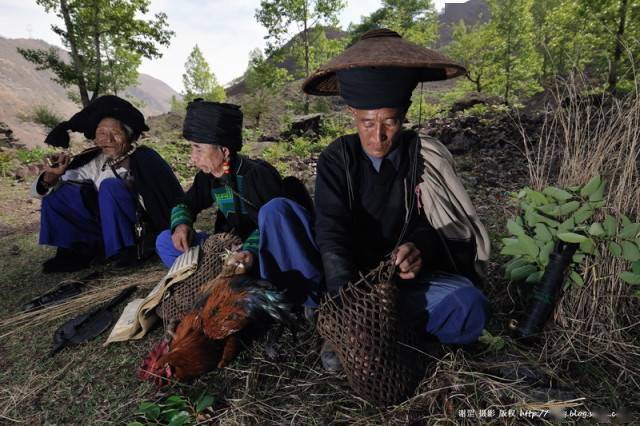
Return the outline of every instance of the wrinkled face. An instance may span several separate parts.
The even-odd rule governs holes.
[[[191,162],[202,171],[213,175],[218,178],[223,176],[224,172],[223,166],[224,162],[228,160],[230,156],[230,152],[228,148],[219,145],[203,144],[191,142]]]
[[[356,125],[362,147],[369,156],[380,158],[384,157],[392,148],[402,128],[402,124],[404,120],[404,109],[396,108],[383,108],[372,110],[362,110],[349,107]]]
[[[130,147],[130,142],[123,125],[119,120],[112,118],[104,118],[99,123],[96,129],[95,142],[96,146],[100,147],[105,154],[109,157],[116,157],[126,152]]]

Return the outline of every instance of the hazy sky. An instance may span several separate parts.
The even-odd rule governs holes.
[[[207,59],[219,82],[226,84],[243,73],[247,65],[249,52],[256,47],[263,49],[265,45],[264,38],[266,32],[262,26],[257,23],[254,16],[261,0],[151,0],[151,13],[162,11],[167,14],[170,28],[176,33],[169,47],[163,50],[163,58],[143,61],[140,71],[162,80],[178,91],[182,90],[182,76],[185,61],[193,46],[197,43]],[[60,39],[50,29],[51,24],[59,21],[54,15],[45,13],[43,8],[37,5],[35,0],[0,0],[0,36],[8,38],[36,38],[44,40],[53,45],[61,46]],[[347,6],[340,15],[341,26],[345,27],[351,22],[359,22],[361,16],[367,15],[380,6],[380,0],[347,0]],[[435,0],[436,8],[440,11],[444,5],[445,0]],[[462,3],[467,0],[447,0],[450,3]]]

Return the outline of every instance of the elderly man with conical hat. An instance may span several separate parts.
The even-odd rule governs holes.
[[[52,156],[42,173],[32,185],[32,195],[42,199],[40,244],[57,247],[56,256],[43,263],[43,272],[69,272],[88,267],[94,258],[103,255],[117,260],[116,266],[132,266],[152,253],[154,236],[169,225],[170,209],[183,195],[183,191],[171,168],[155,150],[138,144],[138,139],[143,131],[148,130],[143,114],[129,102],[117,96],[106,95],[97,98],[67,121],[62,122],[51,131],[44,142],[48,145],[65,148],[69,146],[69,131],[82,132],[87,139],[94,141],[95,146],[72,158],[64,152]]]
[[[349,282],[357,280],[359,272],[368,272],[391,254],[397,266],[403,310],[428,335],[436,336],[442,343],[463,344],[474,342],[480,335],[487,317],[487,300],[474,284],[479,282],[481,266],[488,258],[488,238],[463,187],[453,171],[450,153],[436,140],[422,137],[415,131],[403,129],[403,123],[411,101],[412,92],[420,82],[443,80],[464,74],[464,68],[438,53],[406,41],[393,31],[382,29],[368,32],[356,43],[310,76],[302,86],[306,93],[319,96],[340,95],[348,107],[357,128],[357,133],[340,137],[325,149],[318,159],[315,198],[315,249],[319,251],[323,272],[317,288],[332,295]],[[322,359],[325,367],[333,368],[329,350]],[[280,211],[286,211],[288,202],[280,199]],[[309,265],[300,266],[310,277]],[[291,248],[292,253],[303,249],[302,245]],[[309,258],[318,255],[309,251]]]

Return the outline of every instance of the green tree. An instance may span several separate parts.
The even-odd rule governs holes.
[[[105,62],[103,70],[103,76],[105,92],[117,95],[125,88],[137,84],[138,76],[138,69],[141,63],[141,58],[138,54],[120,46],[109,46],[105,51]]]
[[[250,54],[249,65],[244,80],[247,90],[247,96],[243,104],[244,114],[255,119],[256,127],[260,127],[260,121],[262,116],[269,111],[274,99],[278,92],[286,83],[292,79],[287,70],[273,64],[273,60],[265,59],[261,49],[254,49]]]
[[[70,63],[61,58],[55,49],[17,49],[25,58],[37,65],[38,70],[48,69],[54,73],[55,81],[65,87],[76,86],[83,106],[87,105],[91,100],[104,93],[115,93],[136,82],[137,78],[137,69],[143,56],[150,59],[161,57],[160,46],[167,46],[174,33],[168,29],[165,13],[158,13],[151,19],[144,18],[148,11],[150,0],[35,0],[48,12],[54,13],[63,20],[63,26],[53,25],[52,30],[60,36],[65,47],[69,49]]]
[[[432,0],[382,0],[382,7],[373,12],[371,15],[362,18],[361,23],[350,28],[350,32],[352,36],[351,42],[353,43],[365,32],[375,28],[385,27],[397,32],[404,38],[420,45],[426,46],[433,45],[438,38],[438,15]]]
[[[637,1],[619,0],[610,0],[595,2],[587,2],[576,0],[564,0],[548,14],[545,25],[550,35],[548,46],[549,55],[555,71],[563,76],[571,71],[588,72],[590,76],[595,77],[611,91],[615,91],[621,80],[627,84],[634,79],[640,53],[640,5]]]
[[[309,47],[308,60],[308,65],[310,70],[316,69],[344,50],[347,39],[344,37],[334,38],[332,39],[328,38],[326,33],[327,29],[317,26],[309,30],[311,43]],[[293,55],[299,68],[304,69],[306,58],[303,53],[304,49],[293,49]],[[297,75],[302,77],[300,74]]]
[[[491,79],[487,75],[493,64],[493,48],[490,43],[494,36],[492,27],[486,24],[481,24],[473,26],[468,26],[462,21],[453,26],[452,41],[443,50],[454,59],[463,64],[467,70],[466,76],[475,86],[477,92],[482,92],[484,87],[485,79]]]
[[[546,25],[547,19],[551,11],[555,9],[564,0],[534,0],[531,10],[534,23],[534,27],[539,30],[534,32],[536,49],[542,58],[541,73],[541,83],[544,83],[551,75],[553,70],[550,63],[550,56],[547,47],[551,39],[551,35],[548,26]]]
[[[317,54],[322,35],[326,37],[325,31],[313,30],[317,27],[326,26],[336,27],[338,23],[337,14],[344,8],[345,4],[343,0],[261,0],[260,8],[256,10],[256,20],[268,30],[267,41],[267,53],[272,54],[281,49],[292,37],[289,29],[294,28],[299,35],[289,45],[294,58],[302,57],[300,61],[303,65],[304,77],[308,77],[313,63],[312,55],[314,46]],[[304,109],[308,113],[308,101],[305,96]]]
[[[494,93],[500,94],[508,105],[514,97],[529,95],[540,89],[537,79],[540,73],[540,56],[536,50],[534,42],[533,17],[531,12],[532,0],[488,0],[491,13],[491,19],[488,25],[488,29],[491,39],[485,41],[493,50],[493,58],[489,73],[491,77],[487,81],[487,88]]]
[[[383,8],[386,12],[382,21],[382,25],[399,33],[404,38],[417,44],[425,46],[432,45],[438,39],[438,15],[432,0],[383,0]]]
[[[184,89],[184,101],[189,102],[196,98],[202,98],[209,101],[216,101],[220,102],[226,100],[226,95],[224,89],[217,81],[215,76],[201,51],[197,45],[195,45],[185,63],[185,72],[182,76]]]
[[[584,72],[588,64],[592,66],[606,62],[606,39],[600,31],[594,31],[600,25],[594,25],[593,18],[584,13],[579,1],[564,0],[547,14],[544,26],[548,37],[545,46],[549,60],[549,64],[553,72],[558,75],[567,75],[573,71]]]

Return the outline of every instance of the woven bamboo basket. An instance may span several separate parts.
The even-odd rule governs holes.
[[[399,403],[412,396],[423,377],[427,366],[427,359],[420,350],[421,341],[416,330],[403,322],[399,306],[399,291],[392,278],[392,268],[382,265],[356,283],[348,285],[341,289],[338,297],[325,301],[320,308],[317,326],[320,335],[333,345],[341,362],[348,381],[354,392],[364,399],[378,406],[387,406]]]
[[[196,271],[181,282],[173,284],[169,290],[165,295],[162,302],[157,309],[157,313],[165,322],[173,320],[181,320],[183,316],[193,309],[200,295],[200,290],[202,286],[218,275],[222,270],[225,263],[227,253],[235,247],[242,243],[240,238],[232,234],[226,233],[218,233],[208,237],[202,245],[201,250],[202,250]]]

